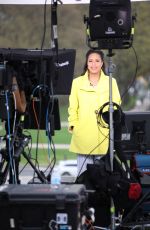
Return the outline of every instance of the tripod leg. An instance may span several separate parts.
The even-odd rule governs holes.
[[[9,163],[8,162],[6,163],[4,159],[3,159],[1,163],[0,170],[0,185],[5,183],[6,182],[9,171]]]
[[[16,160],[15,158],[14,163],[15,175],[16,179],[16,183],[19,184],[20,184],[19,173],[19,163],[20,159],[18,159]],[[9,184],[13,184],[14,182],[14,178],[12,177],[14,177],[12,173],[12,171],[10,168],[9,173]]]
[[[37,169],[31,160],[25,152],[23,151],[22,153],[24,157],[31,166],[35,172],[42,183],[48,183],[47,179],[44,174],[45,173],[43,173]]]

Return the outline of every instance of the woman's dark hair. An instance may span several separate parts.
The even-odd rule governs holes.
[[[104,57],[104,53],[100,50],[93,50],[92,49],[88,50],[88,52],[86,54],[86,60],[84,65],[83,72],[81,75],[84,75],[87,70],[87,62],[90,54],[94,53],[98,54],[101,58],[101,59],[103,62],[103,64],[102,69],[105,74],[105,68]]]

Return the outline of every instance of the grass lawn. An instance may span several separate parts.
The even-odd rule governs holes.
[[[70,153],[68,150],[56,149],[55,153],[56,155],[56,162],[60,161],[58,160],[72,159],[76,159],[76,154],[74,153]],[[43,165],[48,165],[50,162],[48,153],[46,149],[45,150],[39,149],[39,150],[37,154],[37,159],[40,166]],[[34,160],[36,157],[36,153],[35,149],[32,149],[31,154],[31,156],[33,160],[33,162],[35,162]],[[25,164],[27,162],[23,155],[21,155],[21,164]],[[52,160],[54,156],[53,152],[51,150],[50,152],[50,159]],[[26,153],[28,153],[27,150]]]
[[[37,142],[40,143],[40,147],[37,152],[37,155],[35,147],[31,149],[31,156],[34,160],[36,157],[40,165],[47,164],[49,163],[49,156],[50,154],[50,159],[53,159],[53,151],[51,150],[48,152],[47,146],[42,148],[41,144],[43,143],[43,145],[48,143],[48,139],[44,130],[39,130],[39,134],[37,130],[31,130],[27,129],[29,130],[23,130],[23,133],[26,135],[31,135],[32,139],[32,143],[36,144]],[[54,136],[52,136],[53,143],[56,145],[59,144],[69,144],[71,139],[71,134],[68,132],[67,127],[61,127],[61,130],[55,130],[55,132]],[[76,154],[70,153],[68,149],[69,148],[65,149],[57,149],[55,150],[56,154],[56,159],[57,161],[67,159],[74,159],[76,158]],[[61,106],[60,109],[60,117],[61,121],[67,121],[67,106]],[[5,134],[5,130],[4,125],[1,124],[0,136],[6,135]],[[21,162],[23,165],[26,161],[22,155],[21,158]],[[27,149],[25,151],[28,155],[28,149]]]
[[[46,144],[48,143],[48,139],[47,138],[46,133],[44,130],[40,130],[38,135],[38,133],[37,130],[28,130],[27,133],[24,131],[25,134],[30,134],[32,137],[32,143],[34,143],[34,145],[37,141],[37,136],[38,138],[38,143],[40,143],[40,147],[38,150],[37,155],[37,157],[39,164],[47,164],[49,161],[49,153],[50,155],[50,159],[52,159],[54,155],[52,150],[51,149],[48,153],[48,148],[44,146],[44,144]],[[66,127],[63,127],[61,130],[57,131],[55,131],[55,134],[52,138],[54,145],[54,146],[58,144],[69,144],[71,139],[71,136]],[[56,159],[57,161],[65,159],[74,159],[76,156],[76,154],[70,153],[68,149],[55,149],[56,155]],[[36,153],[36,149],[34,148],[32,148],[31,153],[32,156],[35,160]],[[22,162],[24,163],[25,161],[22,156]],[[43,146],[41,146],[41,145],[43,142]]]
[[[67,127],[63,127],[63,128],[60,129],[62,130],[55,130],[55,134],[52,138],[54,142],[54,143],[61,144],[69,144],[71,139],[71,134],[68,132]],[[43,130],[39,130],[39,135],[37,130],[24,130],[24,133],[28,135],[29,133],[32,137],[32,142],[35,143],[37,142],[37,136],[38,138],[39,143],[47,143],[48,141],[46,134],[47,133]]]

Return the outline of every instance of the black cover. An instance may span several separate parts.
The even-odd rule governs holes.
[[[7,62],[6,68],[13,69],[17,76],[17,82],[21,84],[19,84],[19,88],[23,88],[28,96],[30,95],[34,87],[40,84],[47,84],[51,91],[51,94],[58,95],[69,95],[70,93],[72,81],[74,74],[75,57],[76,53],[75,49],[59,49],[57,54],[53,49],[42,49],[44,50],[36,49],[12,49],[0,48],[0,62],[8,61]]]
[[[141,154],[149,153],[150,147],[150,137],[149,139],[150,133],[150,113],[149,111],[143,112],[130,111],[126,111],[124,112],[125,116],[125,125],[122,130],[122,142],[121,140],[122,149],[129,159],[131,158],[132,154],[140,153]]]
[[[50,125],[51,136],[52,134],[53,136],[55,132],[53,131],[58,130],[62,129],[61,128],[60,118],[59,105],[58,98],[54,97],[51,99],[45,96],[46,97],[41,97],[40,100],[35,101],[34,104],[34,108],[36,112],[40,130],[46,130],[46,118],[47,108],[48,110],[48,122]],[[35,117],[35,116],[32,103],[30,103],[27,105],[26,114],[25,112],[24,128],[27,129],[38,129],[37,124]],[[41,113],[42,111],[42,115],[41,117]]]
[[[57,223],[59,229],[69,229],[70,225],[72,230],[77,230],[80,224],[80,219],[84,210],[86,202],[86,196],[85,189],[84,185],[61,185],[39,184],[31,184],[27,185],[4,185],[0,187],[0,225],[2,230],[14,228],[18,230],[23,229],[34,229],[38,230],[47,229],[56,229],[49,227]]]

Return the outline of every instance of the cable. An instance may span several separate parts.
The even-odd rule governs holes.
[[[14,161],[12,156],[11,147],[11,142],[10,144],[11,136],[10,121],[10,117],[9,104],[8,95],[8,91],[5,91],[6,104],[7,118],[7,141],[8,141],[6,146],[8,147],[9,161],[10,166],[9,164],[9,166],[12,173],[12,176],[13,184],[16,183],[16,174],[14,165]]]
[[[51,135],[51,128],[50,117],[52,114],[54,106],[54,100],[53,96],[54,95],[50,96],[50,91],[47,85],[46,85],[40,84],[42,85],[39,85],[35,88],[34,89],[32,93],[32,97],[34,100],[34,96],[38,90],[38,94],[42,95],[41,94],[41,92],[46,91],[43,93],[47,93],[49,98],[47,107],[46,111],[45,120],[46,133],[48,142],[48,156],[50,160],[50,147],[54,155],[54,157],[45,171],[46,172],[51,165],[51,171],[52,171],[55,165],[56,161],[56,157],[55,148]],[[40,125],[39,120],[36,113],[35,109],[34,107],[34,112],[36,120],[37,126],[38,126],[38,130],[40,130]],[[38,135],[37,140],[37,144],[38,146],[39,137]],[[42,103],[41,100],[40,102]],[[52,164],[53,162],[53,166]],[[37,160],[37,157],[36,158]]]
[[[48,156],[50,160],[50,150],[51,136],[51,123],[49,121],[49,104],[46,111],[46,130],[48,142]]]
[[[133,46],[131,48],[133,49],[135,56],[136,63],[135,72],[133,78],[129,84],[127,88],[124,92],[121,97],[121,101],[122,100],[129,90],[134,83],[136,79],[138,67],[139,66],[138,61],[138,59],[136,51]]]
[[[45,40],[46,28],[46,10],[47,4],[47,0],[45,0],[44,7],[44,28],[42,40],[41,45],[41,51],[42,51],[44,44]]]
[[[32,137],[30,133],[29,132],[25,131],[29,134],[30,134],[29,137],[31,144],[30,149],[28,145],[28,152],[30,153],[28,155],[31,159],[31,155],[32,143]],[[19,172],[20,175],[21,173],[28,164],[30,162],[27,162],[22,168]]]
[[[109,102],[107,102],[101,106],[96,112],[97,118],[97,123],[100,127],[109,129],[109,112],[106,110],[107,109],[105,108],[109,106]],[[113,119],[114,123],[121,123],[122,117],[122,115],[123,113],[121,108],[119,104],[118,106],[118,104],[113,102],[114,111],[113,114]]]
[[[78,171],[77,179],[79,177],[83,167],[85,163],[88,158],[89,157],[90,157],[92,152],[102,144],[106,139],[107,138],[109,137],[105,137],[102,141],[89,152],[86,156],[81,168],[80,169],[79,173]]]
[[[15,131],[16,124],[16,120],[17,112],[16,114],[17,109],[16,102],[16,97],[14,91],[13,93],[14,105],[15,111],[14,116],[13,129],[13,134]]]
[[[101,128],[105,128],[109,129],[109,116],[108,111],[106,115],[105,112],[104,111],[109,104],[109,102],[107,102],[101,106],[96,112],[97,118],[97,123]],[[113,112],[117,112],[119,113],[115,114],[116,118],[115,116],[116,119],[114,119],[114,123],[121,123],[122,115],[122,110],[120,106],[116,103],[113,103],[114,107],[116,107],[116,110]],[[77,178],[79,177],[80,173],[81,172],[84,165],[84,164],[93,151],[101,145],[107,138],[110,139],[109,136],[109,134],[106,136],[102,133],[100,129],[98,130],[101,132],[104,137],[104,139],[93,149],[88,153],[86,158],[85,159],[79,172],[78,173]],[[106,116],[104,117],[105,114]],[[120,142],[119,139],[118,141]],[[117,141],[116,139],[115,141]]]
[[[49,165],[45,171],[46,172],[50,166],[51,168],[50,173],[49,173],[50,175],[56,163],[56,155],[55,146],[53,142],[53,140],[51,136],[51,125],[49,121],[49,114],[50,114],[51,116],[54,106],[54,99],[52,96],[52,104],[51,108],[50,113],[49,112],[50,105],[50,101],[49,99],[46,115],[46,129],[48,141],[48,150],[49,160],[50,158],[50,146],[54,156],[52,160]],[[53,166],[52,164],[53,162]]]

